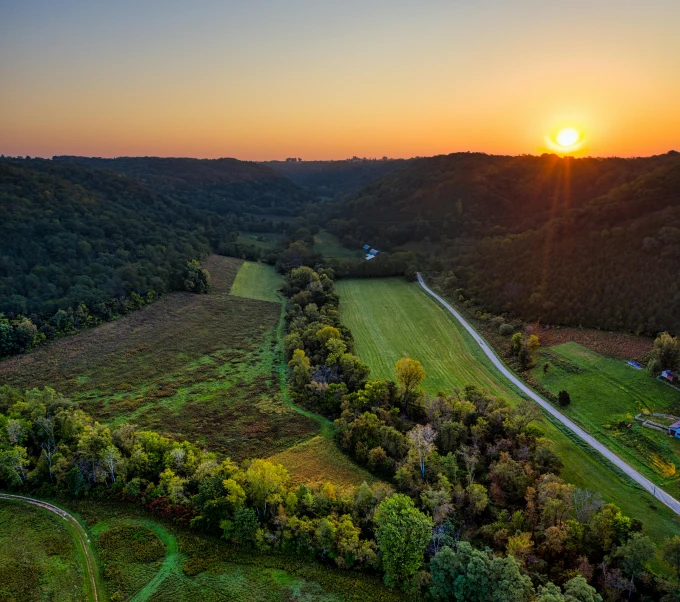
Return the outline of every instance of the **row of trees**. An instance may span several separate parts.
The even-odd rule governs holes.
[[[285,342],[296,400],[335,420],[337,443],[357,461],[394,484],[398,491],[413,501],[415,508],[431,519],[431,539],[425,547],[430,563],[430,575],[444,599],[474,599],[464,585],[464,577],[443,578],[436,573],[442,565],[459,567],[442,570],[467,574],[466,563],[484,563],[484,574],[494,575],[504,555],[516,561],[519,575],[532,575],[540,583],[549,580],[566,585],[576,574],[600,586],[600,591],[612,600],[637,590],[640,597],[652,594],[660,596],[673,588],[648,570],[655,553],[654,545],[641,532],[642,523],[624,516],[616,506],[604,503],[597,495],[563,482],[558,476],[562,463],[536,425],[537,407],[527,402],[514,407],[471,386],[450,395],[424,396],[419,387],[426,374],[417,360],[402,357],[395,367],[395,382],[371,380],[368,369],[352,353],[352,336],[339,323],[331,273],[326,269],[301,268],[290,271],[284,291],[288,299],[287,316],[290,329]],[[464,540],[491,551],[474,550],[474,560],[463,560],[461,545]],[[566,595],[547,585],[540,591],[546,600]],[[639,547],[638,562],[634,566],[626,561]],[[425,577],[417,571],[401,581],[417,580]],[[532,344],[520,336],[517,343],[520,350]],[[484,588],[493,588],[493,577],[486,577]],[[529,578],[526,591],[533,590]]]

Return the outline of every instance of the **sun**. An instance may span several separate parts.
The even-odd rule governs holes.
[[[570,149],[574,147],[581,139],[581,135],[579,131],[574,128],[569,127],[560,130],[556,136],[556,141],[558,145],[564,149]]]

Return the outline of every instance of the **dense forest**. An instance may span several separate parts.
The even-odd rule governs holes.
[[[680,153],[672,152],[665,155],[636,159],[564,159],[553,155],[509,157],[467,153],[417,160],[357,193],[339,206],[337,218],[328,225],[350,247],[370,242],[385,251],[404,248],[419,251],[423,259],[436,260],[436,266],[447,278],[452,290],[496,313],[506,312],[527,319],[538,319],[548,322],[654,334],[662,330],[680,332],[680,287],[676,267],[680,254]]]
[[[298,216],[305,204],[314,199],[300,187],[265,165],[228,158],[214,159],[139,157],[123,157],[112,159],[68,156],[57,156],[54,161],[60,163],[74,163],[100,169],[105,169],[124,174],[140,182],[150,189],[201,209],[208,210],[222,215],[233,214],[243,217],[251,215],[253,220],[257,220],[257,216]]]
[[[307,190],[320,200],[338,200],[386,176],[408,164],[410,160],[397,159],[393,160],[374,160],[354,158],[346,160],[330,161],[270,161],[265,164]]]

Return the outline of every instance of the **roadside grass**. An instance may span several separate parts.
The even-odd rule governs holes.
[[[351,329],[355,339],[355,351],[371,368],[372,376],[379,378],[393,378],[394,364],[399,357],[408,356],[420,360],[427,375],[422,387],[427,394],[450,391],[472,383],[515,403],[522,397],[519,392],[499,374],[472,338],[455,319],[416,284],[399,279],[340,280],[335,285],[340,297],[340,311],[342,322]],[[559,423],[553,422],[544,413],[539,423],[546,437],[552,440],[564,464],[561,475],[576,486],[600,492],[605,500],[616,504],[627,514],[644,522],[646,532],[658,543],[671,534],[680,534],[680,518],[623,474]]]
[[[295,484],[310,483],[320,483],[328,481],[341,488],[361,485],[364,481],[371,484],[378,480],[375,476],[357,465],[337,448],[333,441],[321,436],[317,436],[270,457],[269,460],[281,464],[288,469],[291,476],[291,482]]]
[[[378,576],[337,569],[330,565],[312,561],[298,554],[265,553],[237,548],[219,539],[191,531],[177,524],[152,517],[140,507],[112,501],[71,499],[65,505],[72,511],[78,513],[94,534],[94,540],[104,565],[105,582],[110,595],[120,590],[122,598],[140,602],[151,599],[155,602],[246,600],[269,602],[361,602],[368,600],[391,602],[410,599],[401,592],[384,587]],[[123,570],[130,571],[134,575],[120,575]]]
[[[680,415],[680,393],[649,376],[647,372],[633,369],[624,361],[602,356],[574,342],[570,342],[539,350],[536,367],[530,373],[543,387],[556,394],[561,390],[568,390],[572,403],[561,411],[582,426],[637,469],[677,498],[680,494],[680,441],[661,432],[646,428],[634,420],[634,416],[643,411]],[[543,366],[546,361],[551,365],[545,374]]]
[[[4,500],[0,504],[0,600],[15,601],[50,600],[58,602],[87,600],[84,561],[80,555],[65,521],[43,509]]]
[[[271,455],[318,433],[316,421],[297,412],[283,401],[276,368],[278,343],[277,336],[281,304],[229,296],[233,281],[243,262],[232,258],[212,256],[204,263],[213,278],[210,294],[172,293],[151,305],[114,322],[64,338],[31,353],[0,362],[0,381],[22,389],[50,386],[70,397],[100,421],[113,425],[128,422],[180,438],[185,438],[236,459]]]
[[[314,237],[314,250],[318,252],[326,258],[344,258],[361,257],[361,253],[359,249],[355,250],[348,249],[341,244],[339,239],[333,234],[323,229],[321,229]]]
[[[236,275],[230,291],[230,295],[251,299],[280,303],[281,299],[277,292],[284,282],[283,276],[277,273],[274,267],[269,265],[255,262],[244,261]]]

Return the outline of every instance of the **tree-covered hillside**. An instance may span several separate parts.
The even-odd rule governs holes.
[[[380,161],[363,159],[333,161],[272,161],[265,164],[306,189],[314,196],[323,200],[339,200],[348,195],[405,166],[410,161],[401,159]]]
[[[212,160],[187,158],[125,157],[110,159],[68,156],[53,157],[58,163],[72,163],[119,172],[137,180],[152,190],[172,197],[187,204],[221,214],[297,216],[305,204],[311,201],[312,197],[297,185],[265,165],[226,158]]]
[[[559,158],[553,155],[509,157],[467,153],[422,159],[360,191],[341,206],[339,217],[328,227],[352,247],[368,241],[386,251],[405,244],[439,259],[452,292],[459,288],[461,293],[495,312],[508,312],[527,319],[541,319],[548,322],[653,333],[666,329],[680,333],[680,287],[675,266],[680,258],[680,154],[672,152],[665,155],[634,159]]]
[[[67,163],[36,159],[0,159],[0,311],[9,314],[49,314],[84,303],[91,310],[97,307],[108,313],[102,305],[111,300],[124,298],[133,292],[144,295],[151,291],[159,293],[184,287],[188,260],[199,258],[214,248],[236,238],[236,228],[233,220],[190,207],[152,191],[132,179],[110,172]]]

